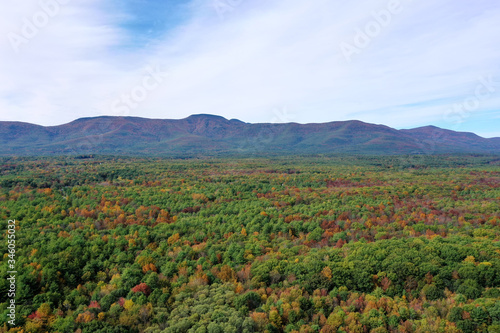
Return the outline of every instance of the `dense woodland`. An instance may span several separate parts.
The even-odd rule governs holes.
[[[478,156],[395,157],[327,157],[167,160],[82,156],[59,158],[7,158],[0,160],[0,226],[3,235],[0,250],[3,256],[0,272],[0,332],[144,332],[148,333],[305,332],[500,332],[500,165],[498,157]],[[17,311],[16,328],[7,324],[7,230],[8,219],[16,219]]]

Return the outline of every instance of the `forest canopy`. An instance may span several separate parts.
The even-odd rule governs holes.
[[[0,332],[426,332],[500,332],[500,166],[498,158],[486,156],[300,157],[230,159],[149,159],[82,156],[58,158],[4,158],[0,164],[0,226],[4,237],[0,245],[2,255],[1,276],[8,277],[8,220],[16,220],[17,314],[15,327],[8,323],[8,279],[0,279]]]

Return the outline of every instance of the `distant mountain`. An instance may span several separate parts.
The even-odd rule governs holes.
[[[386,126],[370,124],[359,121],[350,121],[309,124],[286,123],[282,124],[261,123],[257,124],[245,123],[236,119],[228,120],[219,116],[199,114],[180,120],[166,120],[131,117],[108,117],[83,118],[64,125],[47,127],[19,122],[0,122],[0,156],[20,156],[92,154],[163,156],[185,157],[192,156],[267,154],[368,154],[379,155],[463,153],[500,154],[500,138],[485,139],[472,133],[456,132],[431,126],[405,130],[397,130]]]

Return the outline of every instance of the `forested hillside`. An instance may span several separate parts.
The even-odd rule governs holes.
[[[3,257],[0,273],[0,332],[169,332],[324,332],[500,332],[500,166],[496,157],[470,156],[332,158],[316,157],[261,159],[171,160],[82,156],[78,158],[2,159],[0,165],[0,225],[3,236],[0,248]],[[7,223],[16,219],[17,310],[16,327],[7,324],[8,260]]]
[[[228,120],[219,116],[201,114],[177,120],[171,119],[152,119],[133,117],[109,117],[81,118],[67,124],[46,127],[27,123],[15,122],[0,122],[0,156],[49,156],[97,154],[174,157],[178,158],[216,156],[221,157],[276,156],[306,154],[318,154],[399,155],[407,154],[422,155],[469,153],[494,154],[500,155],[500,138],[484,138],[472,133],[451,131],[432,126],[422,127],[409,130],[398,130],[385,126],[366,123],[354,120],[311,124],[285,123],[245,123],[236,119]]]

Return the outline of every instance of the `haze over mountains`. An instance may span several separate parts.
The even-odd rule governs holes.
[[[500,138],[483,138],[472,133],[456,132],[431,126],[407,130],[397,130],[386,126],[370,124],[359,121],[350,121],[309,124],[286,123],[282,124],[252,124],[233,119],[229,120],[219,116],[201,114],[178,120],[166,120],[131,117],[108,117],[82,118],[64,125],[47,127],[21,122],[0,122],[0,156],[64,155],[93,154],[170,156],[183,157],[209,155],[282,154],[368,154],[379,155],[463,153],[500,154]]]

